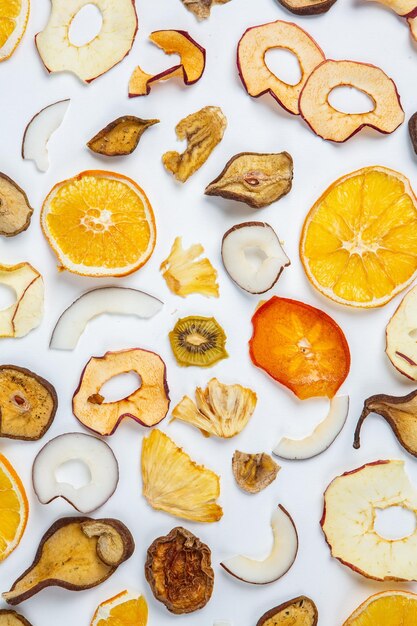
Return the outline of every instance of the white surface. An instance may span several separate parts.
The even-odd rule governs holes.
[[[416,166],[405,124],[390,137],[365,130],[342,146],[323,142],[298,119],[287,114],[269,97],[253,100],[243,91],[235,67],[236,44],[246,27],[275,19],[290,19],[308,30],[331,58],[351,58],[380,65],[397,83],[407,118],[417,109],[417,50],[411,42],[406,24],[378,5],[357,0],[339,0],[328,14],[315,18],[298,18],[287,13],[275,0],[235,0],[214,9],[210,20],[200,24],[175,0],[138,0],[139,34],[128,59],[87,87],[70,75],[48,76],[34,48],[33,37],[46,24],[50,0],[34,0],[28,32],[12,59],[0,65],[1,154],[0,168],[25,189],[35,210],[30,229],[12,240],[0,239],[0,262],[11,263],[28,260],[45,275],[46,309],[42,326],[22,340],[1,340],[1,361],[31,368],[55,383],[60,404],[55,422],[43,440],[33,443],[0,440],[0,450],[14,463],[27,489],[31,506],[29,524],[19,548],[0,567],[0,588],[6,590],[31,562],[41,536],[57,518],[74,512],[62,499],[44,507],[31,490],[31,460],[47,440],[63,432],[82,431],[71,412],[71,398],[84,365],[92,355],[135,346],[156,350],[166,361],[173,405],[215,375],[223,382],[252,386],[260,400],[250,424],[235,440],[205,439],[197,430],[178,422],[161,426],[196,459],[221,474],[223,519],[212,525],[189,524],[152,510],[141,496],[139,457],[144,429],[128,419],[109,440],[120,464],[120,488],[97,515],[119,517],[133,532],[137,545],[135,555],[104,584],[83,594],[49,588],[19,607],[35,626],[87,626],[98,603],[128,587],[143,589],[150,606],[149,626],[211,626],[216,619],[229,619],[239,626],[253,626],[266,609],[300,594],[310,595],[318,605],[321,626],[338,626],[369,594],[389,588],[416,589],[416,585],[380,584],[365,580],[331,558],[319,525],[322,509],[322,493],[334,476],[377,458],[402,458],[413,481],[417,485],[417,463],[400,448],[386,423],[372,415],[364,425],[361,450],[352,450],[353,432],[365,398],[377,392],[407,393],[415,386],[397,374],[384,354],[384,327],[402,296],[378,311],[354,311],[333,304],[310,288],[298,258],[298,241],[303,219],[311,205],[335,178],[360,167],[378,163],[404,172],[417,190]],[[328,311],[345,330],[352,352],[352,371],[341,391],[352,398],[347,426],[330,449],[321,456],[306,462],[282,462],[283,468],[274,484],[257,496],[243,494],[235,484],[230,467],[234,449],[251,452],[270,451],[282,434],[296,437],[308,434],[323,417],[325,401],[302,403],[251,365],[246,344],[251,334],[250,318],[259,299],[239,290],[223,271],[220,256],[221,237],[229,227],[248,218],[268,221],[283,241],[292,263],[271,293],[297,298]],[[152,260],[136,274],[121,280],[95,280],[56,272],[56,261],[41,234],[39,224],[40,205],[54,183],[88,168],[115,169],[138,180],[154,205],[158,226],[158,241]],[[187,616],[172,616],[152,595],[142,573],[146,550],[154,538],[182,524],[211,546],[216,577],[214,597],[203,611]],[[202,192],[235,153],[245,151],[289,151],[295,160],[295,177],[292,192],[272,207],[257,211],[231,201],[205,197]],[[152,320],[98,319],[90,324],[74,352],[62,353],[47,350],[54,323],[65,308],[86,289],[115,283],[145,290],[167,302],[164,310]],[[199,84],[186,88],[174,81],[155,86],[149,97],[127,100],[127,84],[134,66],[140,62],[146,71],[158,71],[173,62],[147,40],[149,32],[163,28],[186,28],[207,50],[207,69]],[[173,127],[181,118],[205,105],[220,105],[229,119],[224,139],[204,167],[184,185],[177,184],[161,165],[161,153],[178,147]],[[278,582],[264,587],[243,584],[223,571],[218,563],[232,554],[242,553],[259,558],[271,549],[270,518],[278,503],[282,503],[294,518],[301,539],[298,557],[290,572]],[[227,331],[230,357],[209,370],[177,367],[171,355],[167,335],[180,315],[214,315]],[[192,296],[184,300],[170,294],[158,269],[177,235],[184,235],[184,244],[201,242],[219,272],[221,299]],[[23,130],[33,114],[47,104],[70,96],[72,105],[62,125],[50,141],[51,169],[43,176],[20,158]],[[161,119],[161,124],[148,130],[133,156],[108,160],[93,155],[84,144],[107,123],[124,113]]]

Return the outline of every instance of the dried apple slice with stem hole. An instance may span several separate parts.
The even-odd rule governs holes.
[[[43,314],[44,290],[44,286],[42,277],[40,273],[28,263],[24,262],[16,265],[0,265],[0,283],[12,289],[16,295],[16,299],[14,303],[5,309],[0,310],[0,337],[22,337],[26,335],[40,324]]]

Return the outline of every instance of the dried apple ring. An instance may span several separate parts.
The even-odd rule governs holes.
[[[237,61],[239,74],[246,90],[253,97],[258,97],[268,93],[277,100],[279,104],[289,112],[295,115],[299,115],[299,95],[312,71],[326,59],[322,50],[309,34],[293,23],[282,21],[276,21],[271,23],[249,28],[243,35],[238,45]],[[298,59],[301,72],[301,79],[297,84],[293,85],[284,82],[271,72],[266,63],[265,56],[268,51],[277,48],[286,49],[293,53]]]
[[[301,115],[313,131],[322,138],[336,142],[344,142],[358,132],[364,127],[368,126],[384,134],[393,133],[404,121],[404,112],[401,106],[399,94],[392,79],[388,77],[382,69],[373,65],[351,61],[341,61],[327,60],[315,69],[308,79],[300,95],[299,106]],[[329,102],[329,96],[332,90],[340,86],[348,86],[358,89],[370,97],[374,104],[372,111],[361,113],[345,113],[337,110]]]
[[[49,73],[67,71],[74,73],[83,81],[88,83],[105,73],[121,61],[130,51],[134,41],[138,26],[135,4],[133,0],[119,0],[112,2],[105,0],[51,0],[52,5],[50,17],[45,29],[36,35],[35,42],[42,60]],[[69,28],[73,20],[83,7],[94,4],[102,15],[102,25],[99,33],[89,42],[81,46],[73,45],[69,38]]]
[[[14,303],[8,307],[0,311],[0,337],[23,337],[39,325],[43,314],[44,286],[42,277],[39,272],[26,262],[15,265],[0,265],[0,284],[11,287],[14,291],[16,295],[16,299]]]

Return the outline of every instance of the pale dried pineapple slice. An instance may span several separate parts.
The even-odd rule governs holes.
[[[161,264],[160,269],[167,284],[170,290],[177,295],[184,297],[194,293],[198,293],[207,296],[219,297],[219,286],[217,282],[217,272],[212,265],[208,258],[198,259],[204,252],[204,247],[200,244],[195,244],[186,250],[182,247],[182,237],[176,237],[171,250],[170,254],[165,261]]]
[[[143,495],[154,509],[161,510],[174,516],[193,521],[209,523],[219,521],[223,514],[222,508],[215,502],[220,494],[220,480],[218,475],[202,466],[198,465],[162,431],[154,429],[149,437],[143,439],[141,464],[143,484]]]
[[[206,436],[214,435],[223,438],[230,438],[240,433],[248,423],[255,409],[257,401],[257,394],[250,389],[237,384],[233,385],[224,385],[214,378],[209,381],[205,390],[197,386],[195,394],[196,402],[186,395],[174,409],[172,413],[174,420],[178,419],[195,426]]]

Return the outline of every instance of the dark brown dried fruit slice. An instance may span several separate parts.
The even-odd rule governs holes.
[[[256,626],[317,626],[318,622],[318,612],[315,603],[309,598],[305,596],[300,596],[271,609],[262,616],[258,621]]]
[[[297,15],[315,15],[324,13],[328,11],[335,4],[336,0],[278,0],[282,6],[293,13]]]
[[[408,125],[409,133],[413,147],[415,153],[417,154],[417,112],[413,114],[409,120]]]
[[[211,10],[214,5],[220,4],[225,4],[231,0],[181,0],[184,6],[191,12],[199,19],[205,19],[209,17]]]
[[[107,156],[122,156],[131,154],[136,149],[143,134],[149,127],[159,123],[159,120],[155,119],[146,120],[133,116],[124,116],[118,118],[106,126],[86,144],[95,153]]]
[[[42,438],[53,422],[58,404],[57,394],[54,387],[46,380],[27,369],[11,365],[2,365],[0,369],[0,437],[33,441]]]
[[[14,181],[4,174],[0,172],[0,235],[8,237],[12,237],[24,231],[29,227],[33,210],[25,193]]]
[[[60,519],[54,523],[42,538],[33,563],[15,582],[9,592],[3,593],[3,597],[9,604],[14,605],[28,599],[46,587],[57,586],[73,591],[79,591],[95,587],[109,578],[121,563],[128,559],[133,553],[135,546],[131,533],[123,523],[114,519],[93,520],[87,517],[70,517]]]
[[[266,207],[289,193],[292,187],[293,171],[293,161],[291,156],[286,152],[271,154],[251,153],[239,153],[230,159],[219,176],[208,185],[205,191],[205,195],[216,196],[243,202],[256,209]]]
[[[265,453],[253,454],[246,453],[236,450],[233,456],[232,463],[233,474],[239,487],[248,493],[253,494],[258,493],[270,485],[276,478],[278,473],[281,468],[272,458],[271,456]]]
[[[32,626],[29,621],[19,614],[12,610],[8,610],[2,609],[0,612],[0,626]]]
[[[169,611],[175,614],[184,614],[196,611],[204,607],[211,598],[214,582],[214,574],[211,564],[211,552],[208,546],[200,541],[195,535],[181,527],[175,527],[168,535],[157,538],[148,549],[145,567],[145,576],[156,599],[163,603]]]

